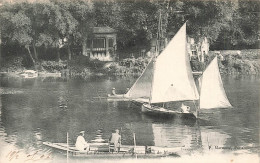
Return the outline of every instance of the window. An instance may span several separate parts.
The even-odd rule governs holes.
[[[109,43],[108,47],[113,47],[113,42],[114,42],[113,38],[109,38],[108,43]]]
[[[103,38],[95,38],[93,41],[93,48],[105,48],[105,39]]]
[[[192,55],[195,56],[197,55],[197,52],[196,51],[192,51]]]

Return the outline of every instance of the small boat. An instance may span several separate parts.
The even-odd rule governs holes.
[[[165,48],[159,55],[152,58],[143,72],[130,89],[124,96],[124,97],[141,104],[141,111],[145,113],[152,113],[160,115],[180,115],[195,116],[197,119],[198,109],[227,108],[232,107],[228,100],[224,89],[219,71],[217,57],[211,62],[207,68],[199,78],[199,92],[197,88],[191,68],[188,54],[186,50],[186,22],[176,34]],[[164,104],[170,104],[172,103],[181,103],[177,108],[166,108]],[[190,107],[183,104],[189,102]],[[163,104],[163,106],[159,105]]]
[[[118,152],[116,152],[110,151],[109,143],[87,143],[91,146],[89,151],[80,151],[74,146],[76,145],[69,145],[69,146],[65,143],[59,143],[43,142],[43,144],[53,149],[61,151],[70,153],[73,156],[88,156],[97,158],[99,157],[103,157],[103,156],[107,158],[110,157],[136,157],[137,154],[139,158],[142,157],[146,157],[150,158],[155,157],[178,156],[177,155],[176,153],[181,151],[183,149],[180,147],[171,147],[173,148],[167,147],[143,146],[125,145],[121,145]]]
[[[107,100],[110,101],[129,101],[129,99],[124,97],[124,94],[119,94],[111,95],[113,94],[108,94]]]
[[[119,94],[111,95],[113,94],[108,94],[108,98],[110,98],[119,99],[124,98],[124,94]]]
[[[33,70],[27,70],[25,71],[19,75],[25,78],[34,78],[38,77],[38,72]]]
[[[147,114],[156,115],[172,116],[176,116],[183,117],[190,116],[190,117],[194,116],[194,114],[189,112],[185,112],[177,110],[170,110],[163,107],[155,106],[147,104],[143,104],[141,107],[141,111]]]

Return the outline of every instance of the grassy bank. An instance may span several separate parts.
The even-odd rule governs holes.
[[[116,62],[104,62],[96,60],[90,62],[87,57],[83,56],[74,56],[72,60],[68,61],[38,61],[35,67],[25,67],[26,63],[22,57],[12,57],[6,58],[1,67],[0,72],[16,73],[20,73],[26,69],[36,69],[40,72],[49,72],[53,73],[60,72],[64,75],[68,76],[72,78],[88,78],[94,76],[101,76],[105,75],[118,76],[139,76],[143,71],[148,63],[150,59],[148,58],[129,58]],[[238,54],[238,51],[220,51],[219,64],[220,69],[221,73],[226,74],[244,74],[248,75],[253,74],[260,74],[260,67],[259,50],[255,49],[251,50],[241,50]],[[206,59],[204,63],[199,62],[196,57],[191,59],[191,66],[193,71],[203,71],[214,57],[217,53],[215,51],[211,51]]]

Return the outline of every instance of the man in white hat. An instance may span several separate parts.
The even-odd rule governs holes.
[[[112,135],[110,138],[110,143],[113,143],[114,144],[114,148],[115,152],[118,152],[118,150],[121,144],[121,135],[119,135],[119,131],[120,130],[116,129],[114,134],[113,132]]]
[[[89,151],[89,146],[87,142],[85,140],[84,135],[85,131],[81,131],[79,136],[77,137],[76,144],[75,145],[78,150],[83,151]]]

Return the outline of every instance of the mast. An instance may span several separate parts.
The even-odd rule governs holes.
[[[155,68],[155,65],[156,59],[155,56],[152,60],[153,64],[152,73],[152,79],[150,93],[149,102],[149,106],[151,104],[152,94],[153,88],[154,76],[155,70],[154,72]]]
[[[156,44],[156,52],[155,57],[159,55],[159,51],[161,50],[159,50],[160,46],[160,41],[159,43],[160,37],[160,30],[161,26],[160,28],[161,24],[161,11],[159,8],[159,12],[158,25],[157,35]]]
[[[155,65],[156,59],[160,52],[160,43],[161,39],[162,27],[161,15],[161,11],[159,8],[159,12],[158,27],[157,35],[156,46],[156,52],[154,57],[152,61],[153,62],[153,66],[152,71],[153,69],[152,76],[153,74],[152,79],[150,94],[149,101],[149,105],[151,104],[152,92],[153,88],[154,76],[155,70],[154,72],[155,68]]]
[[[159,55],[162,47],[161,46],[162,42],[161,44],[163,36],[162,24],[161,11],[161,10],[160,8],[159,11],[158,26],[157,36],[156,45],[156,57]]]

